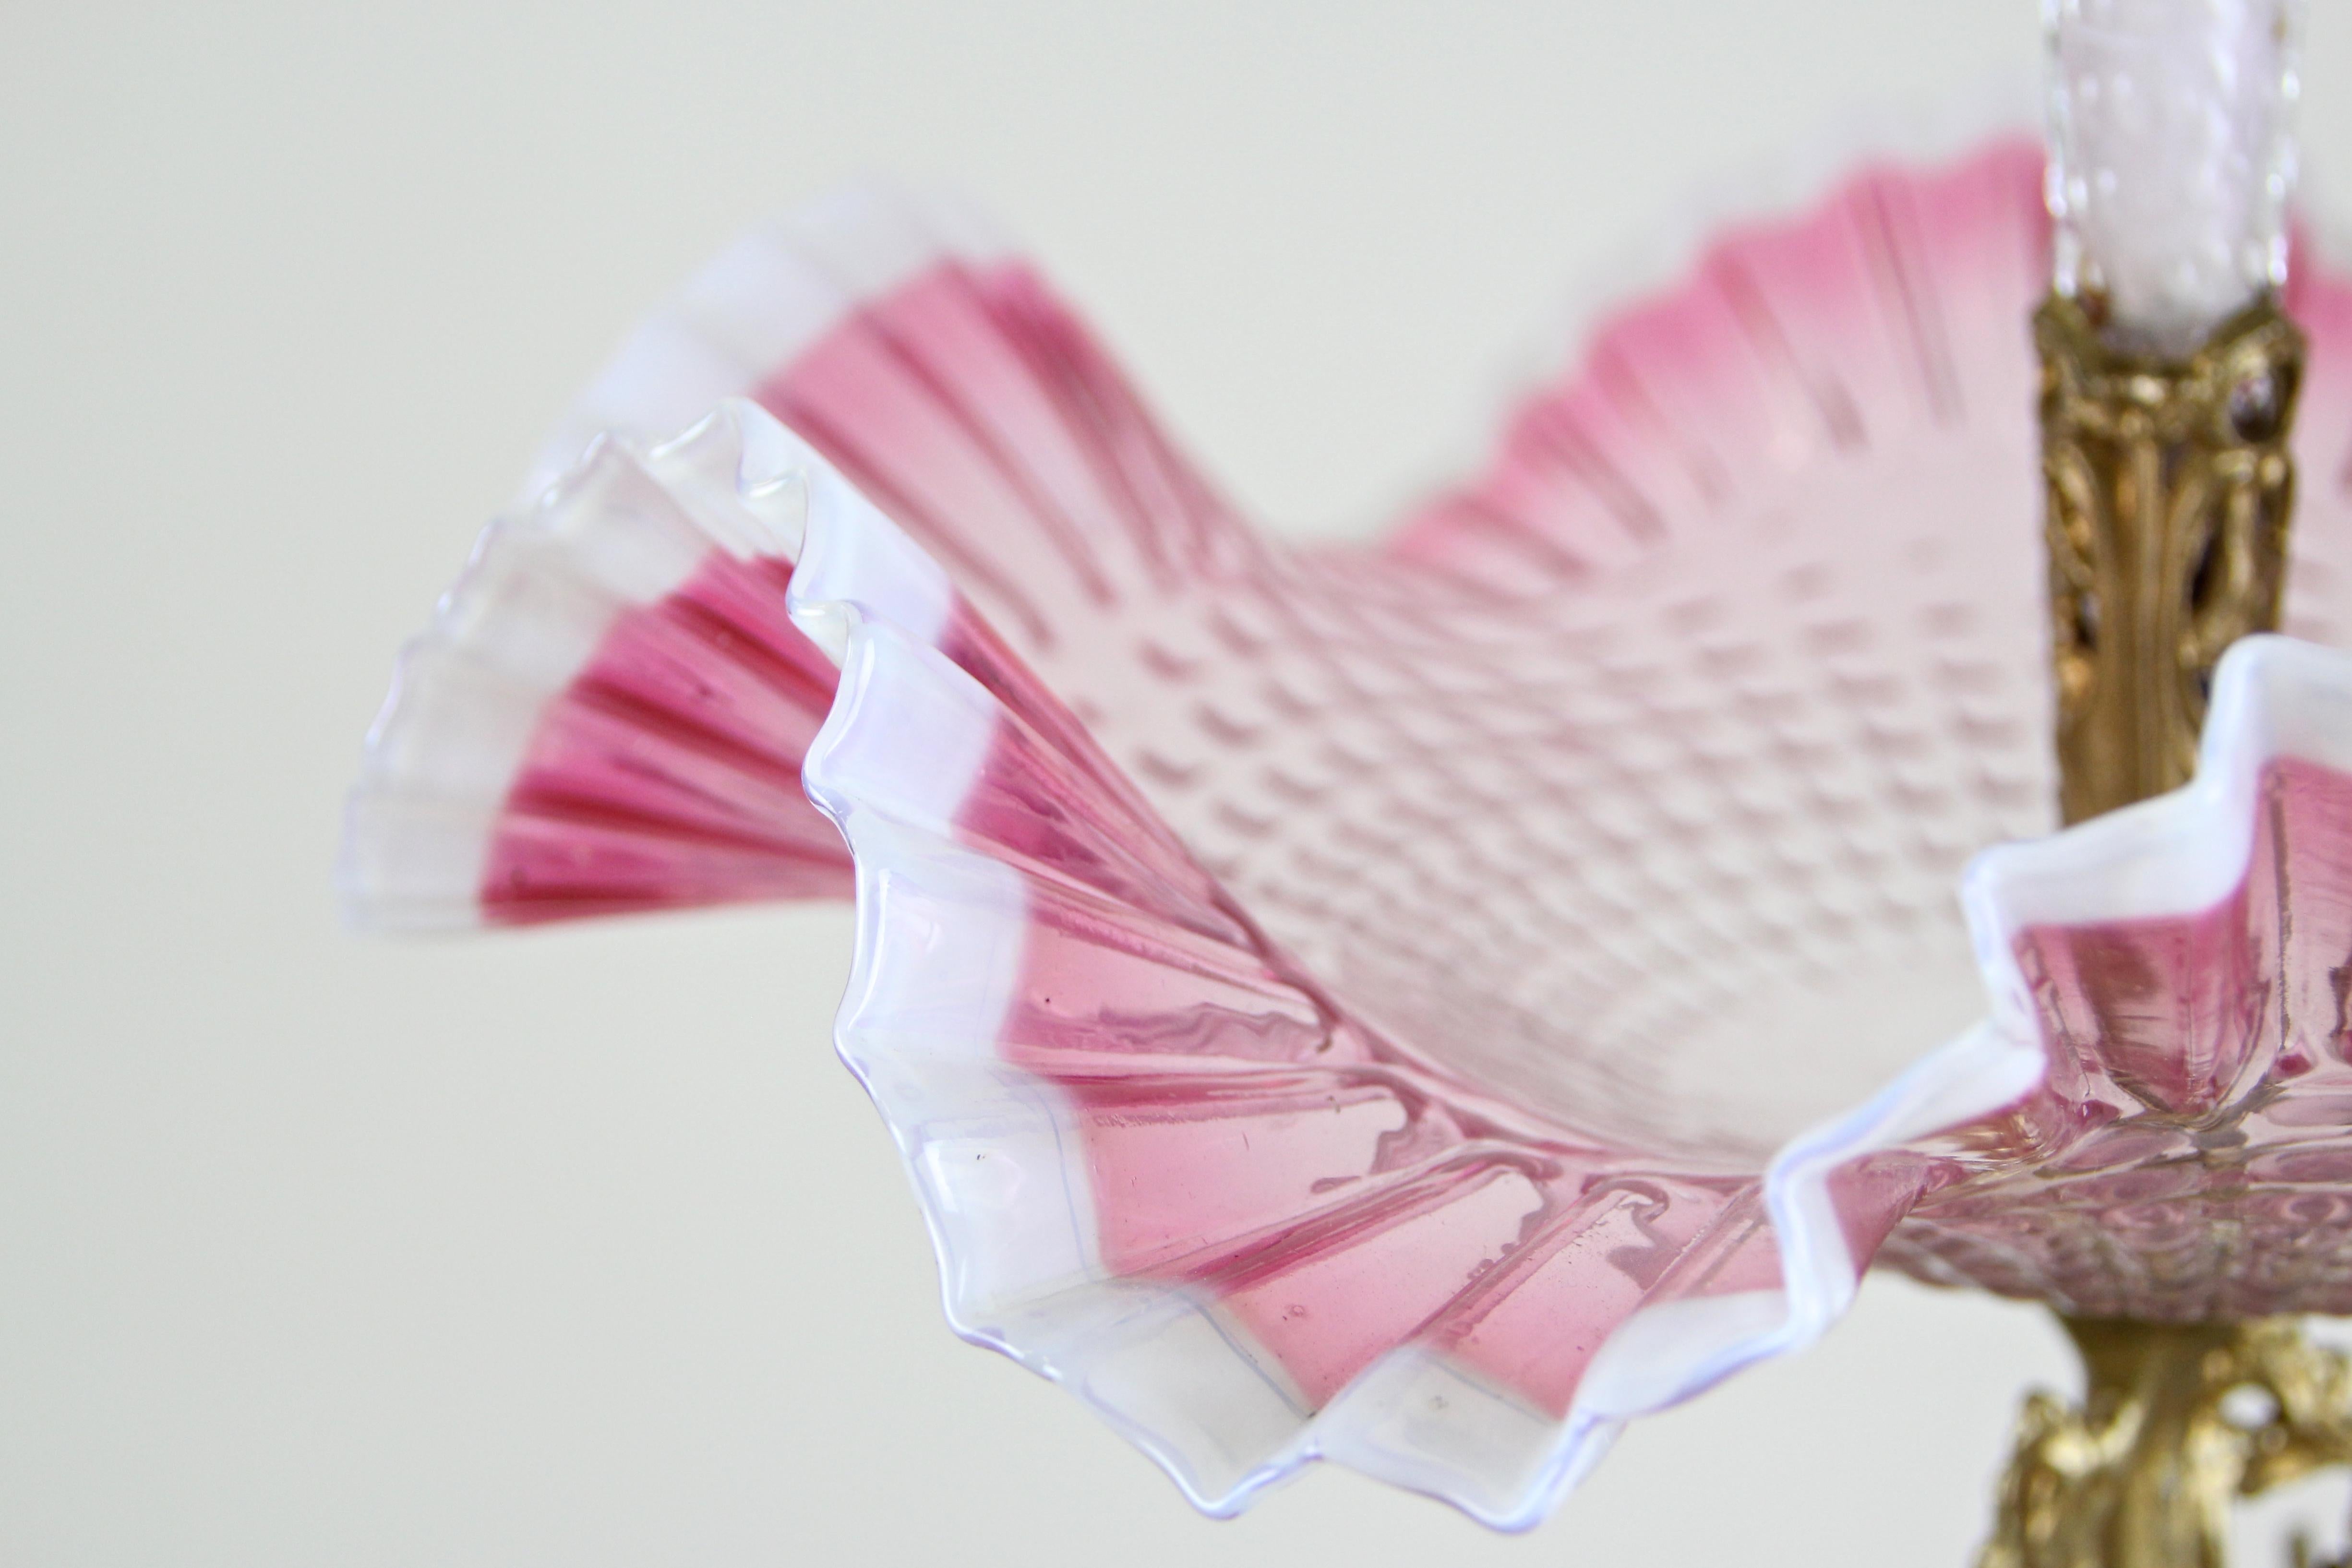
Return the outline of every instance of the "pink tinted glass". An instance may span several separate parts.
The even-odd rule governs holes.
[[[1420,508],[1378,548],[1296,549],[1257,535],[1172,447],[1092,337],[1028,267],[890,204],[856,205],[731,252],[642,337],[584,404],[581,425],[666,434],[722,395],[758,404],[650,449],[609,444],[549,503],[492,540],[404,674],[356,804],[348,882],[387,921],[511,920],[840,891],[851,868],[790,781],[801,766],[855,860],[862,935],[840,1040],[899,1138],[933,1222],[957,1327],[1070,1384],[1219,1511],[1318,1454],[1444,1497],[1496,1524],[1529,1523],[1622,1422],[1820,1332],[1874,1256],[1927,1278],[2142,1316],[2347,1309],[2341,1040],[2347,811],[2344,758],[2239,746],[2168,831],[2191,846],[2244,840],[2243,861],[2196,907],[2041,920],[1993,874],[1969,925],[1955,889],[1971,855],[2053,826],[2028,312],[2048,277],[2037,149],[1999,141],[1940,170],[1867,169],[1805,214],[1722,234],[1679,284],[1603,319],[1577,365],[1521,404],[1486,471]],[[2306,264],[2290,298],[2313,336],[2289,631],[2338,643],[2352,608],[2352,292]],[[2051,841],[2059,883],[2120,886],[2115,865],[2073,834]],[[2282,711],[2311,709],[2336,674],[2286,660]]]

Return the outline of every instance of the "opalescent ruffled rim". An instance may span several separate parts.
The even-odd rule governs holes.
[[[1017,974],[1024,915],[1017,878],[962,843],[953,831],[998,719],[994,698],[943,652],[941,636],[961,611],[946,577],[891,524],[771,420],[747,405],[732,414],[780,453],[796,448],[807,469],[806,548],[793,589],[793,613],[809,633],[843,651],[844,676],[835,706],[807,758],[811,796],[842,827],[857,865],[857,952],[835,1036],[900,1142],[940,1257],[950,1322],[964,1334],[1068,1385],[1151,1455],[1199,1507],[1215,1515],[1244,1507],[1253,1495],[1317,1457],[1447,1500],[1485,1523],[1522,1530],[1539,1521],[1629,1420],[1687,1398],[1753,1363],[1809,1345],[1851,1302],[1859,1271],[1830,1198],[1831,1176],[1852,1162],[2012,1103],[2039,1082],[2039,1049],[1992,1028],[1979,1028],[1918,1063],[1864,1106],[1793,1141],[1771,1163],[1765,1199],[1781,1254],[1783,1288],[1675,1302],[1638,1311],[1609,1338],[1563,1422],[1420,1346],[1384,1354],[1319,1412],[1216,1309],[1181,1288],[1104,1278],[1091,1241],[1094,1205],[1083,1164],[1068,1150],[1069,1118],[1057,1087],[1004,1062],[995,1045]],[[1193,1395],[1185,1410],[1221,1406],[1230,1425],[1181,1416],[1158,1396],[1181,1379]],[[746,484],[770,489],[778,480],[747,456]],[[1055,1173],[1050,1191],[1034,1190],[1034,1172]],[[1204,1381],[1223,1388],[1218,1399],[1197,1397]],[[1292,1429],[1263,1458],[1269,1432]]]
[[[1318,1458],[1439,1498],[1496,1528],[1523,1529],[1539,1521],[1629,1420],[1688,1398],[1745,1366],[1810,1345],[1851,1303],[1861,1268],[1832,1198],[1832,1179],[1865,1156],[1900,1149],[2017,1103],[2040,1083],[2046,1056],[2016,954],[2021,935],[2036,925],[2126,920],[2202,909],[2245,877],[2264,766],[2285,755],[2352,772],[2352,659],[2280,637],[2248,639],[2222,662],[2196,782],[2176,794],[2042,841],[1990,850],[1970,867],[1964,890],[1993,1018],[1917,1062],[1863,1105],[1789,1142],[1763,1173],[1762,1199],[1780,1260],[1780,1288],[1670,1300],[1636,1310],[1606,1336],[1560,1419],[1429,1343],[1410,1340],[1379,1356],[1319,1408],[1212,1296],[1190,1286],[1111,1275],[1096,1243],[1097,1206],[1067,1091],[1007,1061],[999,1043],[1018,983],[1030,913],[1023,878],[959,832],[958,821],[1010,719],[1002,700],[950,653],[972,612],[942,570],[803,441],[752,403],[730,402],[681,440],[626,466],[633,497],[648,482],[698,516],[724,499],[761,524],[756,549],[799,549],[789,594],[795,623],[842,663],[839,691],[806,759],[807,790],[846,837],[856,862],[858,940],[835,1038],[898,1139],[935,1241],[947,1314],[956,1331],[1065,1384],[1161,1465],[1198,1507],[1224,1515]],[[562,515],[598,512],[593,486],[560,491]]]

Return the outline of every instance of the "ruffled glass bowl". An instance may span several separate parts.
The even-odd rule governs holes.
[[[402,667],[353,800],[342,882],[358,917],[388,927],[511,923],[856,890],[859,940],[837,1038],[898,1138],[937,1242],[953,1325],[1075,1389],[1213,1512],[1326,1456],[1515,1528],[1535,1521],[1623,1422],[1820,1333],[1872,1262],[2088,1313],[2192,1320],[2352,1308],[2352,662],[2327,651],[2352,625],[2352,291],[2305,256],[2288,302],[2312,338],[2287,631],[2230,655],[2191,788],[2055,835],[2029,313],[2049,277],[2037,147],[2002,140],[1938,169],[1866,168],[1803,215],[1720,235],[1679,283],[1607,319],[1575,365],[1517,410],[1486,472],[1409,516],[1377,547],[1297,549],[1255,534],[1170,444],[1114,366],[1033,270],[947,207],[869,193],[814,209],[726,253],[630,341],[541,459],[530,506],[495,526]]]

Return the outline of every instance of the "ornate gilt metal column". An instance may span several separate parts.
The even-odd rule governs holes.
[[[2035,317],[2062,816],[2071,824],[2177,788],[2192,776],[2212,670],[2231,642],[2279,624],[2295,475],[2287,442],[2304,368],[2304,339],[2274,303],[2284,258],[2278,216],[2294,157],[2283,126],[2292,90],[2291,7],[2235,16],[2148,0],[2121,8],[2056,0],[2049,6],[2057,286]],[[2045,1393],[2029,1398],[1980,1568],[2221,1568],[2231,1502],[2315,1468],[2352,1460],[2352,1375],[2343,1358],[2308,1345],[2293,1322],[2193,1324],[2065,1320],[2086,1369],[2084,1401],[2072,1409]],[[2246,96],[2263,59],[2272,97]],[[2248,72],[2206,74],[2231,57]]]
[[[2042,369],[2040,402],[2062,815],[2069,825],[2178,788],[2192,777],[2212,670],[2231,642],[2279,625],[2295,476],[2288,442],[2305,362],[2305,340],[2276,305],[2286,266],[2284,204],[2294,173],[2297,0],[2045,0],[2055,258],[2053,290],[2033,320]],[[2352,1462],[2352,1373],[2344,1357],[2309,1345],[2293,1320],[2200,1323],[2063,1320],[2085,1365],[2085,1398],[2072,1409],[2045,1393],[2029,1398],[1980,1568],[2221,1568],[2231,1502],[2323,1466]]]
[[[2266,295],[2231,319],[2186,359],[2166,360],[2113,348],[2083,302],[2054,292],[2036,315],[2062,814],[2070,824],[2171,789],[2191,778],[2212,669],[2237,637],[2278,626],[2295,476],[2287,444],[2304,364],[2304,338]],[[2221,1568],[2231,1502],[2325,1466],[2352,1462],[2352,1370],[2342,1356],[2309,1345],[2293,1321],[2182,1324],[2065,1319],[2085,1366],[2085,1399],[2071,1409],[2045,1392],[2029,1397],[1980,1568]]]
[[[2034,327],[2042,361],[2041,413],[2063,816],[2069,824],[2181,786],[2192,774],[2210,676],[2221,652],[2240,636],[2278,626],[2294,473],[2286,442],[2304,363],[2303,336],[2266,298],[2242,311],[2188,360],[2171,362],[2116,351],[2104,342],[2081,302],[2055,294],[2039,310]]]

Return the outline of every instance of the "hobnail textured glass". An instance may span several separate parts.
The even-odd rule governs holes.
[[[931,1222],[955,1328],[1072,1386],[1216,1512],[1318,1456],[1432,1493],[1499,1526],[1532,1523],[1622,1424],[1821,1333],[1873,1260],[2078,1312],[2185,1318],[2352,1309],[2352,1071],[2343,1050],[2352,945],[2352,665],[2330,652],[2352,611],[2352,292],[2304,258],[2288,300],[2312,337],[2288,630],[2228,659],[2194,786],[2055,835],[2028,312],[2050,277],[2039,149],[2017,140],[1934,170],[1865,169],[1806,214],[1721,235],[1681,283],[1604,321],[1576,366],[1521,405],[1488,468],[1369,548],[1293,548],[1255,533],[1168,444],[1115,368],[1032,270],[939,205],[867,193],[824,206],[728,252],[631,341],[542,459],[547,497],[494,528],[401,671],[354,797],[343,883],[361,919],[391,926],[503,922],[856,890],[859,939],[837,1039],[897,1135]]]

